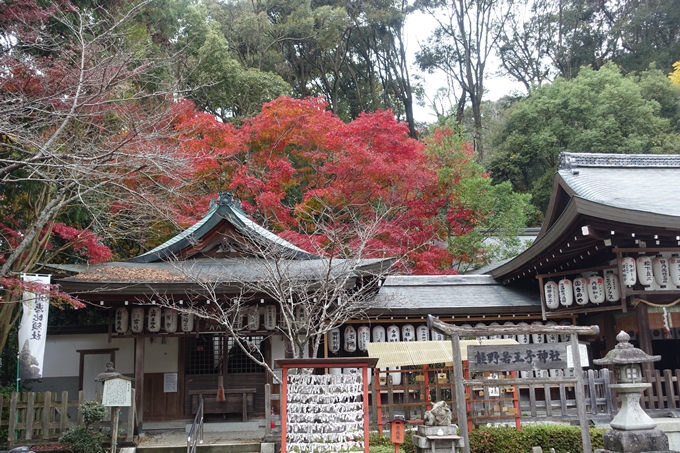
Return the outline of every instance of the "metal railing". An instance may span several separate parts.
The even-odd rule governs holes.
[[[195,453],[196,451],[197,443],[203,444],[203,440],[204,410],[203,411],[204,402],[201,397],[199,404],[193,423],[188,435],[187,440],[187,453]]]

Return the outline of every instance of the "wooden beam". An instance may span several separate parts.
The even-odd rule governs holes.
[[[135,405],[137,413],[136,415],[138,420],[137,424],[141,427],[143,422],[144,414],[144,407],[143,403],[144,391],[144,362],[145,342],[145,338],[141,337],[135,339],[135,356],[134,360],[135,364]]]

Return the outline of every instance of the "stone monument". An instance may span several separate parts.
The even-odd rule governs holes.
[[[610,385],[612,389],[616,390],[621,401],[621,409],[610,423],[611,429],[605,432],[603,436],[604,449],[598,450],[594,453],[670,453],[668,438],[664,432],[656,429],[656,423],[642,409],[639,402],[643,392],[651,387],[651,383],[642,382],[642,371],[641,364],[660,360],[661,356],[651,356],[629,343],[630,337],[626,332],[622,331],[616,337],[618,344],[603,358],[592,361],[598,365],[613,365],[617,384]]]
[[[451,411],[445,401],[439,401],[433,405],[432,409],[425,413],[422,426],[418,426],[417,434],[413,435],[412,440],[417,453],[455,453],[456,449],[462,446],[460,442],[462,439],[457,434],[458,426],[451,423]]]

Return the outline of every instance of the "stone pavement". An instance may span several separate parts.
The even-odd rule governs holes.
[[[255,420],[250,422],[239,422],[221,423],[209,422],[204,424],[203,445],[233,445],[245,443],[262,442],[266,431],[261,425],[264,421]],[[139,447],[156,447],[186,445],[189,431],[192,421],[154,422],[145,422],[139,440]]]

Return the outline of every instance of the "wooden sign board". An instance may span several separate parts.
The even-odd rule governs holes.
[[[102,404],[105,406],[122,407],[127,406],[131,406],[131,380],[120,378],[115,378],[104,381],[103,395]]]
[[[567,359],[567,343],[546,343],[540,344],[506,345],[482,346],[468,345],[468,365],[471,372],[521,371],[536,370],[561,369],[568,368]]]

